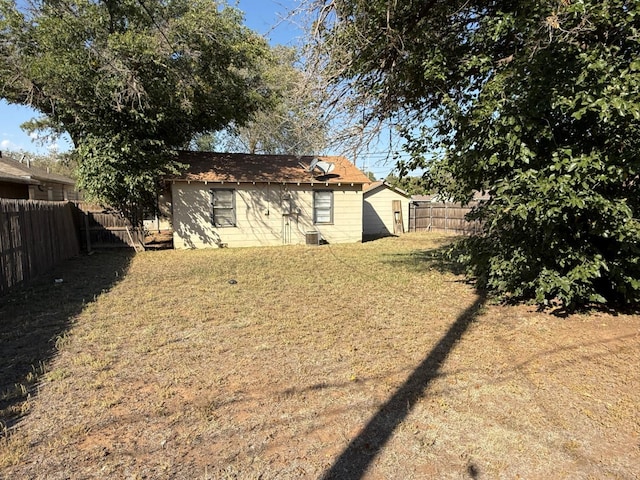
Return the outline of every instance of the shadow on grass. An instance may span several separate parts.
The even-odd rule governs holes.
[[[74,317],[82,311],[86,304],[92,302],[97,296],[113,287],[125,275],[134,253],[127,251],[99,252],[93,255],[72,258],[41,277],[0,297],[0,403],[0,436],[7,433],[20,419],[28,409],[27,400],[37,393],[37,386],[41,376],[46,372],[48,363],[55,355],[59,342],[63,341]]]
[[[462,337],[478,314],[485,301],[483,297],[480,297],[462,313],[424,359],[395,393],[378,411],[359,434],[351,442],[322,477],[323,480],[358,480],[363,477],[375,458],[382,450],[393,434],[396,429],[408,415],[434,379],[439,376],[441,367],[457,343]]]
[[[393,254],[388,256],[384,262],[392,266],[408,269],[412,271],[423,271],[426,269],[434,269],[442,273],[452,273],[456,275],[461,275],[465,273],[465,265],[453,259],[455,250],[455,242],[426,250],[416,250],[409,253]]]

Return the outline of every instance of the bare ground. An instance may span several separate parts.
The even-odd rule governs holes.
[[[599,313],[561,318],[526,307],[488,305],[458,277],[437,267],[428,254],[448,239],[431,235],[409,235],[360,245],[147,253],[129,259],[102,253],[74,261],[53,275],[64,277],[64,283],[44,282],[5,298],[0,307],[0,325],[29,323],[43,334],[1,356],[5,434],[0,440],[0,477],[8,479],[145,479],[254,479],[331,478],[344,479],[503,478],[640,479],[640,317]],[[29,328],[13,334],[4,327],[3,338],[17,343]]]

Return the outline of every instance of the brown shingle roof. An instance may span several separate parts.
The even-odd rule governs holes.
[[[383,185],[385,183],[382,181],[375,181],[373,182],[368,184],[364,186],[364,191],[367,191],[372,190],[379,187]]]
[[[382,187],[385,187],[394,192],[406,197],[409,197],[408,193],[403,190],[392,185],[385,181],[376,181],[364,186],[364,191],[367,192],[372,192],[372,191]]]
[[[182,175],[168,176],[167,180],[173,180],[219,182],[237,182],[316,183],[320,182],[332,184],[343,183],[365,184],[370,182],[367,176],[344,157],[340,156],[318,156],[268,155],[203,152],[188,152],[184,151],[179,153],[177,161],[188,166],[186,170]],[[333,163],[336,167],[328,174],[323,176],[318,169],[310,173],[306,169],[314,158]]]
[[[12,158],[8,157],[0,157],[0,173],[8,178],[14,177],[18,177],[22,179],[24,183],[40,183],[37,181],[59,183],[71,185],[75,185],[75,181],[67,177],[54,173],[50,173],[45,170],[35,167],[31,167]],[[25,180],[33,180],[37,180],[34,182],[25,182]]]

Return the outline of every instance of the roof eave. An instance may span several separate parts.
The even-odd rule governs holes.
[[[0,181],[11,183],[23,184],[32,185],[41,185],[41,182],[35,179],[28,177],[21,177],[9,175],[0,175]]]
[[[385,181],[382,182],[382,183],[376,186],[365,191],[365,195],[369,196],[375,192],[379,191],[381,189],[387,188],[392,191],[398,194],[403,196],[408,199],[412,198],[408,193],[403,190],[393,186]]]
[[[187,178],[182,177],[176,178],[166,177],[163,181],[175,183],[177,182],[186,183],[198,183],[211,184],[215,183],[222,184],[277,184],[310,185],[318,184],[339,185],[363,185],[367,183],[366,181],[359,181],[336,179],[328,180],[319,178],[310,180],[308,179],[293,180],[289,179],[277,179],[267,180],[263,179],[249,180],[243,179],[239,180],[235,179],[227,179],[223,180],[217,179]]]

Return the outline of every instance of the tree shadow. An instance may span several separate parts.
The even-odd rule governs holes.
[[[423,271],[426,269],[434,269],[442,273],[451,273],[455,275],[461,275],[465,273],[466,267],[464,263],[455,258],[456,247],[456,243],[448,243],[438,247],[425,250],[416,250],[408,253],[394,254],[387,257],[386,263],[392,266],[408,269],[412,271]]]
[[[119,250],[75,257],[64,262],[35,280],[0,297],[0,339],[2,346],[0,350],[0,436],[7,433],[27,411],[27,400],[37,394],[38,385],[50,362],[54,357],[75,317],[100,294],[107,291],[123,278],[135,252]]]
[[[274,184],[264,184],[248,185],[238,188],[233,184],[223,185],[221,189],[234,190],[236,223],[233,227],[216,227],[212,221],[211,190],[217,189],[190,184],[177,184],[172,187],[173,225],[176,248],[228,247],[258,245],[305,244],[307,232],[319,230],[313,223],[312,209],[303,187]]]
[[[485,301],[484,297],[480,296],[477,300],[462,313],[405,382],[395,393],[378,411],[358,435],[349,444],[343,452],[321,478],[325,480],[335,479],[346,480],[358,480],[363,477],[375,458],[382,450],[395,431],[412,410],[434,379],[440,375],[441,366],[477,316]]]

